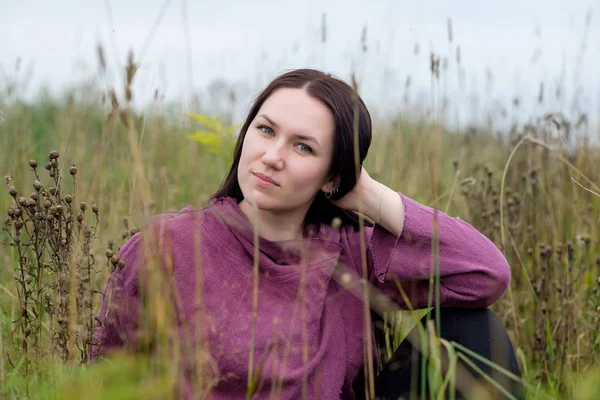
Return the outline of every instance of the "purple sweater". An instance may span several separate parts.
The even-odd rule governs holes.
[[[104,329],[97,328],[96,339],[101,346],[94,348],[93,358],[114,348],[137,345],[139,340],[140,284],[148,275],[145,248],[160,256],[161,265],[169,270],[167,278],[176,290],[178,326],[181,337],[192,338],[183,353],[188,355],[209,349],[210,358],[204,363],[211,369],[214,386],[210,398],[221,399],[242,398],[246,395],[252,324],[254,243],[251,224],[233,198],[213,200],[210,207],[200,210],[187,207],[179,213],[158,215],[154,220],[150,232],[133,236],[119,251],[125,267],[109,279],[99,315],[104,321]],[[274,242],[260,238],[257,330],[255,338],[254,369],[259,370],[254,398],[296,399],[300,398],[353,399],[352,383],[362,369],[364,338],[364,303],[349,288],[361,287],[362,272],[360,234],[349,227],[334,228],[323,224],[315,235],[305,239]],[[504,256],[494,244],[466,222],[438,212],[438,221],[441,306],[472,307],[487,307],[501,297],[510,283],[510,269]],[[405,225],[399,238],[379,226],[364,228],[368,281],[391,296],[403,308],[407,308],[398,293],[397,282],[401,283],[415,309],[426,307],[428,302],[434,210],[400,194],[405,206]],[[185,368],[188,377],[182,385],[186,398],[193,398],[189,368]],[[202,300],[196,308],[196,276],[201,276]]]

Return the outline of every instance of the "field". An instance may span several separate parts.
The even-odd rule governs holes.
[[[172,376],[169,363],[156,358],[124,357],[117,362],[81,367],[90,350],[89,332],[98,309],[101,290],[113,266],[112,257],[129,236],[145,226],[155,213],[179,210],[188,204],[200,207],[218,187],[228,170],[235,127],[202,114],[169,116],[158,107],[151,112],[135,112],[128,107],[129,85],[123,94],[92,87],[77,88],[63,98],[41,98],[30,104],[17,99],[5,110],[0,125],[1,170],[7,186],[0,198],[0,211],[8,221],[0,250],[0,388],[5,399],[160,398],[169,393]],[[600,383],[600,151],[588,138],[597,136],[597,127],[589,126],[585,114],[573,122],[550,110],[548,114],[531,117],[533,122],[500,132],[475,127],[451,128],[434,118],[401,118],[377,122],[374,140],[365,167],[374,178],[419,201],[471,222],[503,250],[513,270],[511,289],[493,308],[502,318],[515,344],[529,399],[595,399]],[[40,218],[55,221],[54,229],[33,234],[33,222],[20,223],[18,218],[37,213]],[[400,331],[387,331],[390,351],[400,340]],[[57,202],[46,208],[41,200],[44,192]],[[16,243],[16,231],[29,229]],[[28,246],[27,234],[37,238]],[[408,315],[404,313],[393,319],[397,322]]]

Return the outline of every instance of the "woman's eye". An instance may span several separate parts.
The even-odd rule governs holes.
[[[312,148],[305,144],[301,143],[298,145],[301,151],[307,153],[312,153]]]
[[[257,128],[262,131],[262,132],[266,134],[271,135],[273,134],[273,130],[267,126],[262,125]]]

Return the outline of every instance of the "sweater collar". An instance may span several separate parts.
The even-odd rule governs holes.
[[[342,247],[339,241],[339,231],[326,224],[322,224],[318,227],[311,227],[307,230],[314,233],[301,239],[274,241],[269,240],[263,237],[258,237],[258,244],[260,253],[266,256],[279,265],[298,264],[302,262],[310,264],[314,264],[323,262],[339,255]],[[255,240],[253,227],[251,222],[241,209],[236,199],[231,197],[225,197],[218,199],[210,199],[209,206],[215,214],[240,241],[247,250],[253,252]]]

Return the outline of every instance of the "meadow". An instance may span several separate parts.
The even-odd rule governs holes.
[[[124,72],[128,82],[123,93],[91,86],[76,88],[60,98],[42,97],[31,103],[17,98],[4,110],[0,127],[0,169],[7,187],[0,197],[0,208],[5,222],[0,253],[0,383],[2,399],[167,398],[174,378],[168,358],[124,355],[112,362],[84,365],[91,348],[90,334],[107,277],[119,265],[118,248],[157,213],[176,211],[188,204],[199,207],[217,190],[228,169],[237,126],[197,109],[195,114],[170,116],[159,105],[143,113],[128,106],[136,67],[132,61]],[[492,308],[501,316],[515,345],[529,399],[593,399],[600,387],[600,150],[589,138],[598,135],[598,127],[588,125],[585,114],[573,121],[550,109],[546,114],[530,117],[530,122],[500,131],[470,125],[456,129],[433,117],[395,118],[376,122],[374,139],[365,167],[372,177],[417,200],[472,223],[504,252],[513,270],[510,291]],[[386,314],[385,340],[379,346],[384,360],[403,337],[411,311]],[[432,77],[437,66],[432,61]]]

